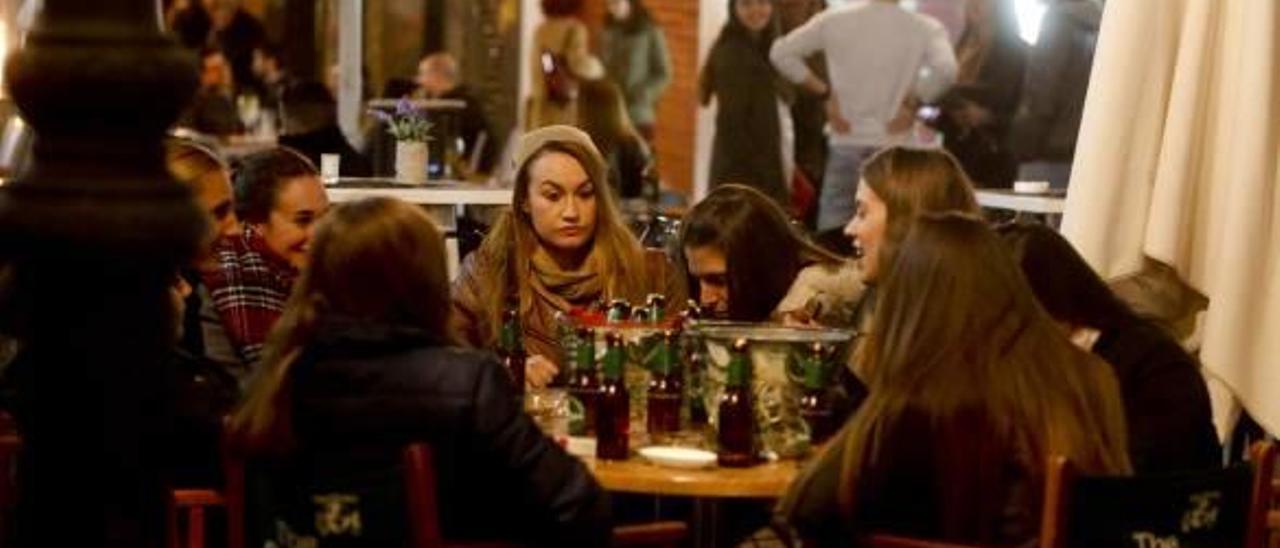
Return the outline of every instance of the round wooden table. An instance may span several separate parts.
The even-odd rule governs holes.
[[[798,466],[795,460],[781,460],[744,468],[715,467],[701,470],[688,470],[657,466],[637,456],[625,461],[601,461],[587,456],[583,461],[602,486],[611,491],[664,496],[681,496],[707,498],[779,498],[797,474]]]
[[[782,496],[799,471],[799,464],[794,460],[781,460],[744,468],[715,467],[701,470],[691,470],[663,467],[651,463],[637,455],[625,461],[604,461],[582,456],[583,461],[600,484],[609,491],[658,496],[679,496],[692,498],[694,505],[693,521],[690,525],[693,547],[718,547],[717,536],[720,526],[718,502],[725,499],[775,499]]]

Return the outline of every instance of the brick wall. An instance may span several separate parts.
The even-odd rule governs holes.
[[[692,0],[643,0],[655,19],[665,32],[672,61],[674,74],[670,85],[658,105],[655,147],[664,184],[687,194],[692,192],[696,122],[696,105],[699,2]],[[598,30],[605,13],[604,0],[589,0],[585,3],[582,16],[594,30]]]

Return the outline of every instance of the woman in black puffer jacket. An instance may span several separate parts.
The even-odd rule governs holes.
[[[434,456],[442,534],[451,541],[496,540],[538,545],[589,546],[607,544],[610,530],[606,498],[585,467],[550,440],[520,408],[505,371],[491,354],[453,347],[448,336],[449,293],[442,238],[421,209],[392,199],[372,199],[339,206],[321,224],[310,248],[310,262],[268,344],[262,369],[231,426],[234,438],[260,457],[250,463],[266,480],[250,477],[248,525],[253,546],[270,539],[280,544],[315,537],[324,546],[400,546],[408,536],[398,463],[401,451],[408,443],[429,442]]]

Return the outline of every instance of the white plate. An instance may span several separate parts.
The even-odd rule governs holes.
[[[650,446],[639,449],[639,453],[645,458],[657,465],[675,468],[696,469],[706,468],[715,465],[717,458],[715,453],[703,450],[682,447],[664,446]]]
[[[1013,187],[1014,193],[1021,194],[1043,194],[1048,192],[1051,187],[1050,182],[1046,181],[1015,181]]]

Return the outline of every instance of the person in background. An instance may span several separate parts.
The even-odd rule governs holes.
[[[245,128],[239,116],[233,97],[235,82],[226,58],[222,51],[213,47],[205,47],[200,54],[200,86],[178,123],[179,126],[189,128],[197,132],[223,139],[244,133]]]
[[[862,286],[852,262],[832,254],[812,243],[788,218],[785,212],[764,194],[748,186],[729,184],[717,188],[688,212],[682,223],[680,245],[690,294],[713,318],[753,322],[788,319],[794,321],[841,325],[850,323],[846,315],[861,296]]]
[[[789,107],[794,127],[794,145],[795,167],[814,189],[814,201],[806,208],[801,208],[806,204],[798,203],[799,196],[793,196],[792,205],[796,215],[811,229],[815,224],[817,216],[816,197],[820,196],[828,151],[827,137],[825,133],[826,117],[826,101],[819,96],[807,93],[798,93]],[[786,34],[801,26],[825,8],[824,0],[777,0],[781,33]],[[805,64],[820,78],[826,78],[826,62],[823,54],[819,53],[808,57]]]
[[[827,100],[830,148],[819,204],[817,230],[825,230],[845,224],[853,214],[853,197],[861,164],[878,149],[908,140],[918,102],[935,100],[953,83],[957,72],[956,62],[947,32],[937,20],[902,9],[896,0],[870,0],[828,9],[776,42],[769,54],[776,68],[791,81]],[[805,65],[804,58],[816,52],[824,52],[830,81],[822,81]],[[920,79],[922,69],[928,69],[930,78]]]
[[[525,130],[530,130],[551,125],[576,123],[576,97],[557,98],[547,86],[547,72],[551,67],[544,65],[545,53],[550,53],[564,64],[589,54],[589,32],[585,24],[577,18],[583,0],[541,0],[541,7],[545,18],[535,31],[533,42],[529,47],[532,79],[531,84],[531,94],[527,101]],[[568,66],[559,66],[556,70],[565,71],[570,70]]]
[[[337,124],[336,103],[326,87],[318,82],[300,82],[284,90],[282,97],[283,114],[282,118],[284,122],[279,144],[293,149],[301,153],[315,165],[319,165],[321,154],[338,154],[340,158],[340,175],[346,177],[367,177],[372,174],[368,159],[352,147]]]
[[[207,44],[208,38],[212,25],[212,21],[201,0],[175,0],[169,3],[165,9],[165,21],[167,27],[184,47],[193,50],[199,50]]]
[[[604,68],[595,56],[587,55],[574,59],[570,69],[580,76],[576,125],[590,136],[605,159],[610,187],[624,200],[623,204],[630,212],[633,201],[642,199],[647,207],[656,202],[659,184],[650,148],[642,136],[634,127],[628,115],[624,97],[615,83],[603,77]]]
[[[699,85],[700,103],[706,107],[715,98],[717,111],[710,169],[710,188],[729,183],[743,184],[757,189],[784,206],[789,203],[789,179],[785,168],[782,112],[793,91],[791,86],[781,79],[768,60],[768,52],[778,32],[773,0],[729,0],[730,16],[716,40],[701,73]]]
[[[1067,456],[1085,475],[1113,475],[1129,473],[1123,409],[1115,375],[1105,363],[1075,346],[1044,312],[1000,240],[981,219],[956,213],[920,215],[911,225],[897,251],[880,250],[886,270],[880,304],[862,356],[870,394],[839,434],[791,485],[778,510],[808,546],[846,546],[860,535],[878,532],[967,544],[1013,546],[1033,541],[1039,531],[1047,459],[1052,455]]]
[[[252,73],[261,87],[260,93],[264,107],[273,111],[278,115],[282,111],[281,100],[285,90],[299,81],[286,69],[282,56],[282,52],[279,47],[271,43],[263,42],[253,50],[252,59]]]
[[[1013,123],[1011,139],[1020,163],[1018,179],[1048,181],[1054,188],[1066,188],[1070,179],[1071,167],[1083,112],[1102,15],[1100,3],[1089,0],[1047,0],[1048,8],[1043,16],[1037,41],[1031,48],[1028,55],[1022,100]]]
[[[339,206],[318,226],[304,271],[265,352],[264,373],[254,379],[244,403],[231,420],[230,434],[253,456],[282,462],[360,462],[360,468],[321,468],[321,473],[298,472],[318,468],[304,464],[266,480],[267,490],[304,495],[249,519],[264,524],[269,539],[283,543],[281,527],[303,544],[322,536],[363,546],[402,545],[409,528],[402,506],[379,505],[378,493],[401,488],[400,456],[407,443],[425,442],[431,445],[443,536],[451,541],[510,541],[549,546],[604,546],[609,542],[610,523],[606,496],[581,461],[567,454],[517,405],[507,374],[492,354],[454,347],[449,332],[449,290],[443,238],[420,207],[389,198],[372,198]],[[308,495],[333,492],[370,494],[344,508],[361,524],[356,531],[325,531],[316,516],[325,507]]]
[[[417,86],[416,95],[426,99],[445,99],[462,101],[465,105],[462,111],[446,115],[454,122],[454,135],[463,142],[462,161],[467,162],[478,154],[478,172],[490,173],[502,145],[498,140],[485,113],[483,102],[462,82],[457,61],[450,53],[439,52],[425,56],[418,64],[416,82]],[[447,147],[453,143],[444,143]]]
[[[513,300],[518,306],[528,359],[526,380],[533,386],[543,386],[554,378],[562,361],[555,316],[599,301],[621,298],[638,305],[651,293],[663,293],[671,310],[684,302],[684,291],[677,272],[661,250],[645,250],[623,223],[613,196],[603,188],[607,181],[606,164],[586,132],[567,126],[551,126],[527,133],[518,141],[515,162],[517,172],[511,208],[503,213],[475,252],[466,257],[452,289],[454,332],[472,347],[494,348],[504,310]]]
[[[261,22],[243,9],[241,0],[206,0],[212,26],[210,42],[217,45],[225,54],[230,64],[236,83],[242,88],[237,93],[247,89],[254,89],[260,86],[253,74],[253,52],[266,41],[266,32]]]
[[[282,312],[295,280],[306,265],[307,252],[317,222],[328,209],[329,201],[314,165],[299,153],[284,147],[251,154],[241,160],[234,171],[234,182],[236,214],[245,226],[238,236],[228,239],[216,250],[217,268],[204,273],[203,280],[239,361],[236,375],[243,381],[256,365],[268,333]]]
[[[1130,456],[1136,473],[1163,473],[1216,468],[1222,466],[1222,454],[1212,417],[1209,395],[1197,361],[1159,326],[1137,315],[1117,297],[1064,237],[1045,225],[1007,224],[997,230],[1008,246],[1042,307],[1052,316],[1075,343],[1109,363],[1120,383],[1128,425]]]
[[[945,148],[957,158],[977,186],[1010,188],[1016,176],[1017,162],[1009,143],[1009,128],[1018,105],[1026,63],[1026,46],[1019,34],[1018,22],[1011,2],[1000,0],[966,0],[966,26],[956,47],[959,69],[956,84],[939,102],[940,114],[934,124],[943,134]]]
[[[608,78],[618,86],[625,98],[627,113],[636,129],[650,144],[654,140],[655,105],[670,82],[672,73],[671,63],[664,32],[655,22],[642,0],[607,0],[608,11],[600,40],[600,54]]]

